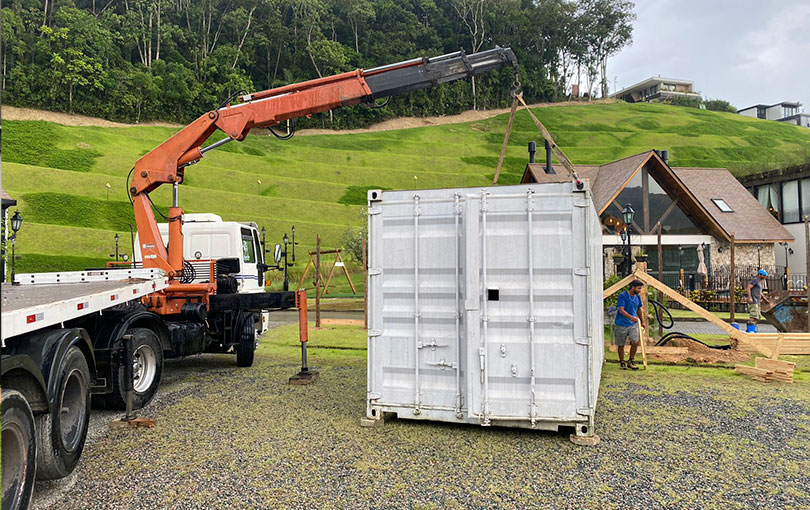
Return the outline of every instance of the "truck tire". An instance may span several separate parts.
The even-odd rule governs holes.
[[[237,366],[242,367],[248,367],[252,366],[254,359],[254,355],[256,347],[256,331],[252,314],[248,312],[242,312],[239,316],[237,323],[237,330],[239,337],[239,342],[236,348],[237,362]]]
[[[144,407],[153,397],[160,383],[164,359],[160,341],[156,333],[150,329],[144,328],[132,328],[126,332],[133,336],[133,347],[134,357],[132,361],[133,365],[134,387],[133,406],[134,410]],[[112,380],[113,391],[102,400],[107,409],[126,410],[126,393],[123,389],[124,365],[120,365],[114,369]]]
[[[37,479],[48,480],[62,478],[71,473],[78,462],[82,452],[88,430],[90,410],[90,390],[91,384],[89,368],[84,353],[76,346],[69,349],[62,362],[57,376],[55,411],[36,416],[37,454]]]
[[[30,406],[22,394],[16,391],[3,388],[0,406],[0,422],[2,429],[2,509],[27,509],[32,496],[36,472],[36,440],[34,419]]]

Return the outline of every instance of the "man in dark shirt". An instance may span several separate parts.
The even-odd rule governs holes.
[[[750,281],[747,287],[747,297],[749,317],[748,324],[756,324],[756,321],[762,319],[760,305],[761,301],[768,302],[768,300],[762,293],[762,285],[768,275],[768,274],[764,269],[759,269],[756,276]]]
[[[629,368],[633,370],[639,370],[633,361],[640,341],[639,329],[638,325],[645,326],[638,314],[638,310],[641,306],[640,294],[643,288],[643,282],[633,279],[627,291],[623,292],[618,296],[616,317],[614,322],[615,326],[615,335],[614,342],[617,346],[619,362],[622,369]],[[629,361],[625,364],[624,357],[624,348],[628,339],[630,343]]]

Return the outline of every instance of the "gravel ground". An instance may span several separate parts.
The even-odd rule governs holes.
[[[141,413],[158,421],[155,430],[113,431],[105,426],[113,415],[94,413],[92,437],[77,472],[48,494],[36,494],[38,508],[439,508],[810,508],[810,382],[764,385],[720,369],[653,366],[646,372],[620,371],[614,363],[604,365],[596,428],[603,441],[596,447],[577,447],[568,441],[567,434],[430,423],[391,419],[381,428],[359,428],[364,411],[365,359],[363,351],[310,349],[311,363],[319,368],[322,378],[312,386],[288,386],[285,381],[296,371],[297,348],[261,345],[253,368],[239,370],[230,356],[207,355],[169,362],[158,397]]]

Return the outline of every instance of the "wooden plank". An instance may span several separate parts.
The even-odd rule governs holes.
[[[636,272],[636,277],[648,285],[658,289],[669,298],[696,313],[703,318],[721,328],[733,338],[746,343],[750,342],[746,334],[734,328],[727,323],[693,302],[678,293],[653,277],[646,273]]]
[[[606,299],[629,284],[635,277],[632,273],[615,284],[611,286],[603,291],[603,299]]]
[[[358,326],[362,327],[364,325],[364,321],[359,319],[330,319],[324,318],[320,320],[322,325],[337,325]]]
[[[773,375],[772,371],[760,368],[743,365],[736,365],[734,372],[739,373],[745,375],[761,377],[767,378]]]
[[[755,365],[757,368],[761,368],[775,371],[788,372],[792,373],[795,369],[796,363],[792,362],[776,360],[759,357],[755,358]]]

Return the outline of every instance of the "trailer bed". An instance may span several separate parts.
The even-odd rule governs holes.
[[[13,286],[3,282],[0,292],[2,296],[2,342],[4,346],[7,338],[31,332],[104,310],[163,289],[168,286],[168,279],[161,274],[151,273],[134,274],[133,270],[116,274],[116,271],[104,271],[103,275],[84,272],[78,273],[51,273],[35,275],[19,275],[30,277],[19,281],[32,282]]]

